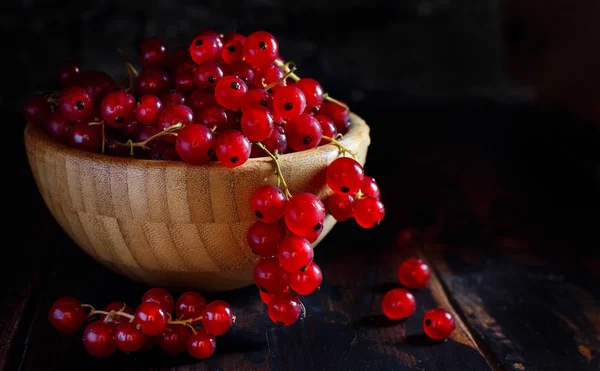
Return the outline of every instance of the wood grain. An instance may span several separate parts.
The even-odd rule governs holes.
[[[216,163],[205,166],[191,166],[181,162],[152,161],[111,157],[76,150],[54,142],[37,127],[29,124],[25,131],[26,151],[35,181],[46,204],[65,232],[88,254],[106,266],[133,279],[153,285],[182,288],[195,288],[204,291],[217,291],[234,289],[250,284],[252,269],[256,259],[246,242],[247,228],[257,220],[251,210],[249,201],[254,190],[264,184],[275,184],[276,178],[272,161],[268,157],[251,159],[241,167],[230,169]],[[332,145],[324,145],[311,150],[281,156],[280,164],[292,193],[310,191],[325,200],[329,193],[323,174],[326,166],[338,156],[338,149]],[[360,117],[351,115],[352,125],[342,143],[358,154],[360,161],[364,164],[369,143],[369,128]],[[329,232],[335,223],[334,218],[327,216],[320,240]]]

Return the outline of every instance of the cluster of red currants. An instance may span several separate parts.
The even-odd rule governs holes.
[[[406,288],[399,288],[393,289],[386,293],[382,302],[382,309],[386,317],[395,320],[411,317],[416,309],[416,301],[414,295],[407,289],[419,289],[425,286],[429,281],[431,273],[429,266],[423,260],[415,258],[410,258],[401,262],[398,268],[398,276],[400,283]],[[435,340],[444,340],[450,337],[455,328],[455,323],[452,315],[446,310],[442,308],[436,308],[426,312],[423,321],[423,327],[426,335]]]
[[[79,331],[90,317],[95,319],[85,326],[83,334],[83,345],[87,352],[96,357],[106,357],[115,353],[117,349],[126,352],[141,351],[151,349],[157,342],[166,353],[173,355],[182,353],[187,349],[188,353],[199,360],[210,357],[216,349],[216,336],[226,334],[234,323],[235,318],[228,304],[218,299],[207,304],[203,296],[195,292],[187,292],[181,295],[175,303],[169,291],[159,288],[154,288],[146,292],[135,312],[123,302],[112,302],[101,311],[88,304],[83,304],[71,297],[62,297],[54,302],[48,313],[49,320],[58,331],[68,334],[73,334]],[[175,318],[171,315],[175,310]]]

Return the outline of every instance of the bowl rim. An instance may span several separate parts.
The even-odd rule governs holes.
[[[234,170],[243,168],[247,165],[252,163],[273,162],[269,156],[253,158],[249,158],[243,165],[235,168],[229,168],[222,165],[219,160],[202,165],[194,165],[179,161],[140,159],[132,157],[124,157],[112,156],[78,149],[54,140],[38,125],[28,122],[24,131],[24,139],[27,147],[33,147],[32,151],[35,151],[35,147],[40,146],[49,147],[52,152],[66,156],[84,158],[94,162],[109,165],[133,166],[138,165],[148,166],[149,165],[166,166],[182,166],[198,168],[207,167],[215,167]],[[370,128],[362,118],[354,113],[350,111],[350,126],[348,131],[340,142],[343,143],[358,137],[364,132],[368,135]],[[338,151],[338,148],[332,144],[328,144],[307,150],[279,155],[279,159],[284,161],[300,154],[304,156],[326,152]]]

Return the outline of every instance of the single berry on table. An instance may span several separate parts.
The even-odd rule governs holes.
[[[393,289],[386,293],[382,301],[382,309],[387,318],[395,320],[409,317],[416,311],[416,301],[413,294],[409,291],[401,288]]]
[[[322,282],[323,278],[322,272],[320,268],[316,263],[312,262],[307,267],[304,271],[296,272],[290,275],[290,287],[297,293],[304,296],[309,295],[319,288]]]
[[[431,271],[427,263],[420,259],[414,258],[410,258],[401,262],[398,268],[398,277],[401,284],[406,287],[414,289],[418,289],[424,287],[429,281],[431,275]]]
[[[446,310],[442,308],[435,308],[425,313],[423,321],[423,327],[426,335],[435,340],[444,340],[450,337],[456,326],[453,316]]]

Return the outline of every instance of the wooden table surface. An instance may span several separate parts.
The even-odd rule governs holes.
[[[471,148],[466,155],[439,145],[434,137],[423,141],[424,128],[405,149],[392,176],[383,164],[386,136],[373,127],[374,147],[366,170],[380,179],[389,215],[378,229],[363,231],[353,222],[339,223],[316,250],[315,260],[323,269],[325,279],[320,291],[304,299],[308,317],[287,329],[271,323],[254,287],[209,296],[231,302],[238,320],[230,333],[219,338],[215,355],[202,362],[185,355],[173,357],[162,353],[158,347],[148,352],[128,355],[121,353],[107,359],[94,359],[83,350],[80,336],[61,335],[53,329],[47,319],[48,308],[55,299],[68,294],[100,307],[117,299],[135,306],[147,288],[113,273],[83,253],[63,233],[43,205],[23,161],[19,170],[24,202],[21,227],[25,232],[11,259],[4,262],[11,266],[0,306],[0,369],[13,370],[64,369],[107,370],[111,369],[254,370],[594,370],[600,369],[600,264],[597,256],[587,255],[578,242],[562,246],[562,253],[549,253],[565,234],[547,226],[535,229],[519,208],[498,206],[495,200],[507,198],[517,205],[522,199],[537,200],[526,192],[506,192],[512,183],[499,170],[505,162],[487,158]],[[409,320],[389,321],[381,314],[380,303],[385,291],[398,286],[395,269],[405,256],[421,256],[431,264],[434,273],[429,286],[416,292],[417,311]],[[425,311],[439,305],[454,313],[458,326],[451,339],[444,342],[429,341],[423,333],[421,322]],[[424,238],[409,246],[399,246],[396,241],[398,231],[407,224],[422,227]],[[440,108],[457,121],[463,113],[461,106]],[[367,121],[381,119],[387,112],[366,114]],[[484,105],[481,115],[491,116],[496,108]],[[444,169],[445,180],[436,179],[434,170]],[[431,107],[411,109],[425,113]]]

